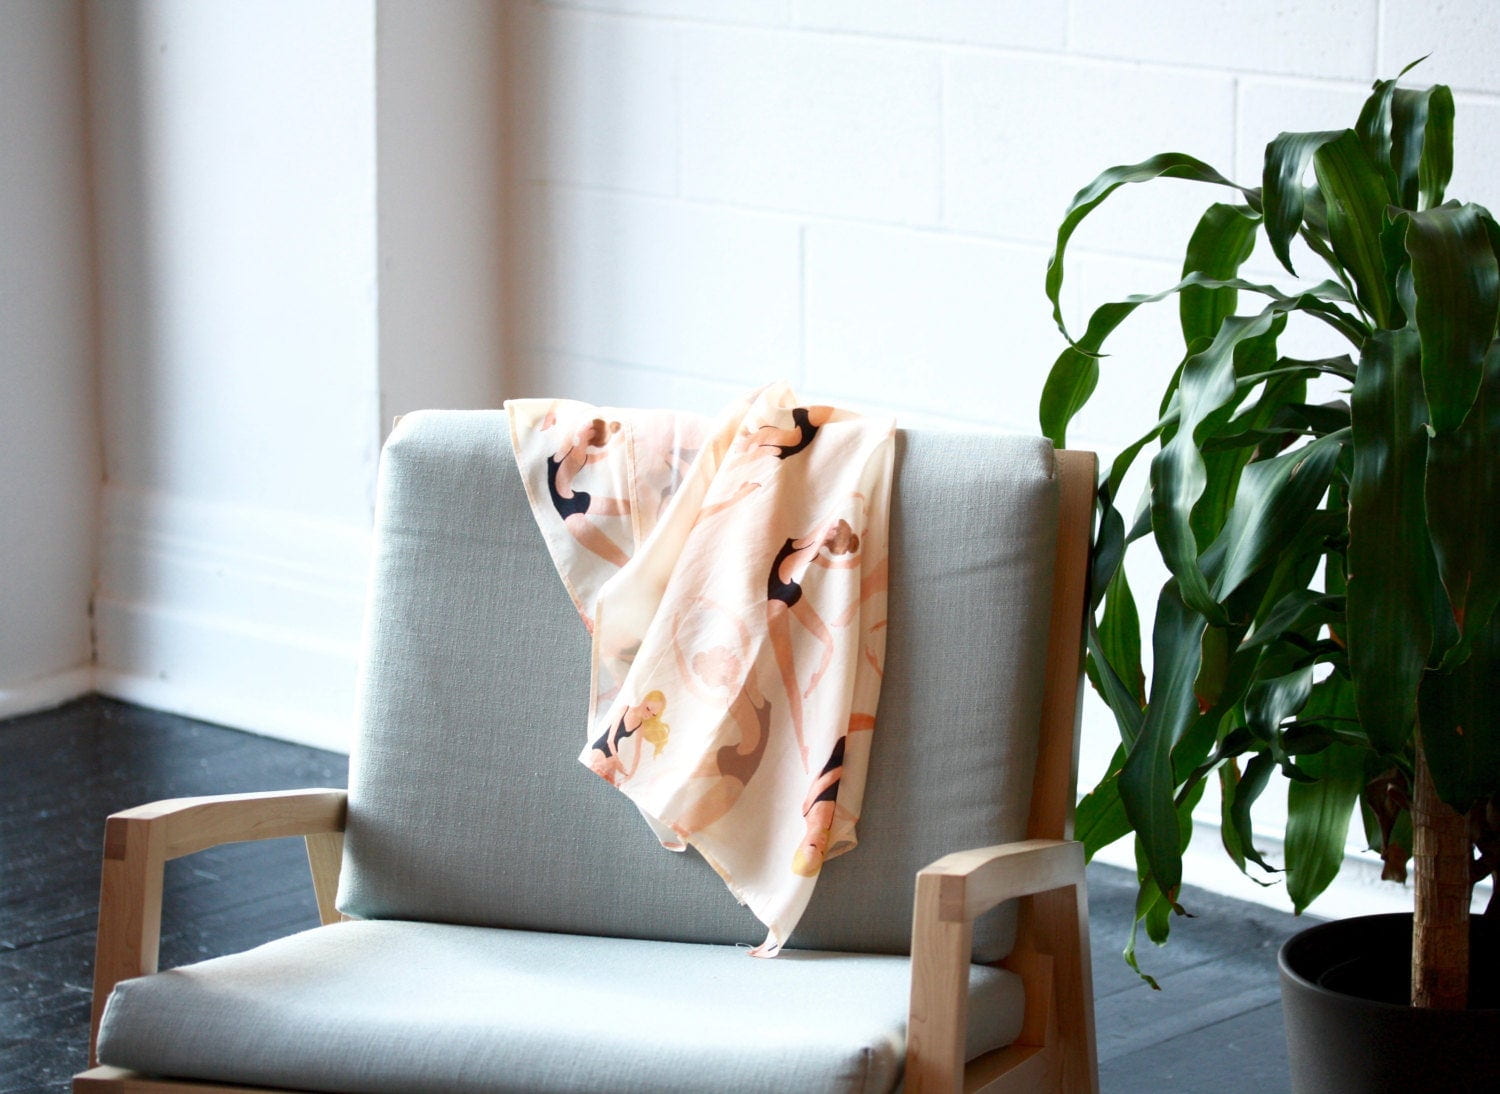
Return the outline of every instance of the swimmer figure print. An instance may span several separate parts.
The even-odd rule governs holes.
[[[800,403],[785,384],[773,384],[738,401],[717,418],[663,411],[601,408],[567,400],[523,400],[506,403],[517,463],[537,524],[569,595],[592,636],[592,686],[581,763],[632,801],[665,848],[696,850],[768,929],[756,956],[778,953],[807,905],[824,862],[854,847],[878,703],[886,624],[886,560],[894,423],[819,404]]]

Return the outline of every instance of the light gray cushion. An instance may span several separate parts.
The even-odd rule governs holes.
[[[403,418],[383,453],[377,511],[376,550],[339,907],[359,917],[415,919],[694,942],[759,942],[765,932],[697,855],[662,851],[630,802],[575,761],[586,733],[588,639],[543,545],[519,480],[503,411],[424,412]],[[791,946],[890,953],[907,952],[915,872],[946,852],[1024,838],[1039,712],[1056,514],[1053,452],[1042,439],[903,431],[897,438],[887,661],[858,849],[828,863]],[[975,958],[991,961],[1009,951],[1014,918],[1002,912],[976,924]]]
[[[775,960],[755,960],[733,947],[594,938],[403,922],[349,922],[307,931],[240,954],[119,984],[105,1011],[98,1044],[101,1062],[151,1073],[361,1094],[386,1092],[611,1091],[889,1091],[898,1083],[904,1055],[909,962],[899,957],[786,951]],[[1004,970],[975,965],[970,976],[970,1057],[1012,1041],[1019,1029],[1022,1007],[1019,979]]]

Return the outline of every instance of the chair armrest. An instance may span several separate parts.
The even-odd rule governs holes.
[[[925,881],[926,899],[933,902],[933,912],[941,922],[970,921],[1006,900],[1052,890],[1084,879],[1083,845],[1075,841],[1034,839],[947,854],[918,873],[918,905],[923,901]]]
[[[962,1090],[973,921],[977,916],[1007,900],[1085,884],[1083,845],[1074,841],[1035,839],[948,854],[920,871],[917,876],[912,942],[911,992],[905,1089],[912,1093]]]
[[[101,883],[89,1060],[94,1064],[99,1023],[105,1003],[116,982],[157,971],[164,862],[225,843],[295,836],[307,837],[309,857],[323,922],[337,916],[332,905],[347,805],[347,791],[325,788],[162,800],[112,814],[106,821]]]
[[[117,812],[106,819],[105,859],[124,857],[116,853],[133,839],[142,839],[159,848],[164,861],[226,843],[337,832],[343,831],[348,792],[341,789],[317,788],[168,799]]]

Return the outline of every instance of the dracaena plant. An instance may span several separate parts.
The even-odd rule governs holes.
[[[1279,871],[1299,913],[1337,874],[1355,814],[1391,877],[1402,880],[1415,852],[1415,1004],[1463,1006],[1470,885],[1500,867],[1495,805],[1500,795],[1500,727],[1493,690],[1500,686],[1500,266],[1500,228],[1484,207],[1444,199],[1451,170],[1454,99],[1445,85],[1413,90],[1378,81],[1351,130],[1281,134],[1267,146],[1260,186],[1240,186],[1189,155],[1169,154],[1105,171],[1075,196],[1060,227],[1046,282],[1055,317],[1069,343],[1050,370],[1040,406],[1043,431],[1061,447],[1070,421],[1093,393],[1109,335],[1140,306],[1175,299],[1184,344],[1161,361],[1167,379],[1158,419],[1101,476],[1087,667],[1090,680],[1114,714],[1123,741],[1103,779],[1078,805],[1077,831],[1090,853],[1133,831],[1141,883],[1136,925],[1162,943],[1178,902],[1191,813],[1211,778],[1221,790],[1223,847],[1242,871]],[[1178,284],[1097,308],[1080,334],[1068,335],[1059,303],[1067,244],[1084,218],[1120,186],[1166,177],[1206,183],[1228,198],[1207,206],[1190,239]],[[1129,546],[1153,540],[1170,574],[1155,603],[1149,678],[1142,670],[1140,617],[1122,562]],[[1251,811],[1278,772],[1286,778],[1285,864],[1274,868],[1253,845]],[[1316,360],[1284,356],[1278,346],[1289,323],[1322,323],[1348,342],[1347,354]],[[1142,453],[1151,453],[1147,493],[1129,521],[1117,506],[1123,477]],[[1239,276],[1260,237],[1289,276],[1283,288]],[[1125,956],[1136,965],[1134,929]]]

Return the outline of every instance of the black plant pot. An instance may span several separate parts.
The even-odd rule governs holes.
[[[1438,1094],[1471,1094],[1500,1091],[1500,924],[1471,918],[1471,965],[1470,1008],[1463,1011],[1437,1011],[1409,1007],[1412,915],[1390,914],[1331,921],[1300,932],[1281,946],[1279,965],[1294,1094]]]

